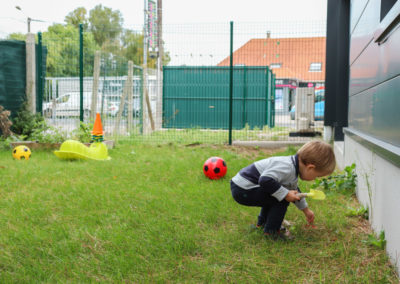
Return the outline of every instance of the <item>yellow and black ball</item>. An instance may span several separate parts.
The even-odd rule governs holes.
[[[14,159],[21,160],[26,159],[24,160],[29,160],[31,156],[31,151],[28,147],[24,145],[20,145],[20,146],[15,147],[12,152],[12,155]]]

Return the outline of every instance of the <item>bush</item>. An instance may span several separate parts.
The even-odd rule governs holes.
[[[47,125],[46,121],[42,120],[44,121],[37,122],[36,127],[28,138],[29,140],[36,141],[44,143],[61,143],[68,139],[68,135],[64,132],[58,128]]]
[[[12,123],[9,119],[10,113],[11,112],[7,110],[2,106],[0,104],[0,135],[1,135],[5,138],[9,137],[12,134],[10,130]]]
[[[34,131],[41,127],[45,122],[41,114],[34,114],[30,112],[27,108],[27,104],[25,102],[21,108],[18,112],[16,117],[12,120],[13,124],[11,127],[11,131],[17,135],[24,140],[29,140]]]

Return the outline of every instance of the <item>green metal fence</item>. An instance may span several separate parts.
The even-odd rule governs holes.
[[[163,48],[162,69],[157,60],[157,52],[147,52],[148,64],[143,66],[143,42],[146,38],[141,27],[121,31],[111,40],[99,43],[90,28],[56,23],[38,35],[39,60],[37,86],[38,104],[48,123],[68,133],[79,127],[80,121],[88,123],[93,122],[93,112],[101,112],[106,139],[114,139],[152,143],[178,142],[183,143],[228,143],[242,141],[302,141],[302,137],[291,136],[300,126],[295,114],[301,103],[296,101],[300,88],[311,88],[320,102],[323,97],[325,73],[325,22],[284,22],[247,23],[215,23],[163,25]],[[322,131],[323,108],[321,113],[306,120],[307,131]],[[129,60],[132,60],[132,90],[127,94],[126,89],[129,72]],[[88,105],[95,92],[99,98],[95,107]],[[22,74],[17,82],[25,82]],[[20,92],[24,96],[25,86]]]
[[[206,67],[187,67],[165,66],[163,70],[163,128],[170,128],[229,129],[229,71],[229,67],[210,66]],[[273,129],[273,113],[271,105],[274,99],[272,88],[274,84],[272,74],[268,67],[258,67],[234,66],[233,71],[233,107],[232,111],[233,119],[232,129],[241,129],[247,126],[252,130],[256,127],[261,128],[266,125]]]
[[[40,77],[45,78],[42,89],[38,93],[38,97],[43,96],[42,112],[48,123],[68,133],[79,127],[81,121],[85,123],[93,123],[96,111],[101,114],[105,135],[110,139],[119,136],[126,137],[141,132],[142,94],[142,67],[132,63],[132,86],[131,99],[126,93],[126,98],[122,99],[125,93],[125,86],[128,79],[128,59],[123,56],[123,52],[115,48],[107,48],[97,45],[91,32],[80,27],[62,26],[56,26],[66,34],[62,39],[53,33],[48,32],[38,33],[38,39],[42,38],[42,44],[38,44],[42,49],[43,56],[47,56],[47,62],[44,63],[43,68],[37,67],[41,71]],[[132,113],[132,118],[128,119],[128,113]],[[97,100],[92,106],[93,99]]]

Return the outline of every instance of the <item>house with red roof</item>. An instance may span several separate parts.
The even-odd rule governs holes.
[[[257,39],[252,39],[233,52],[233,65],[256,66],[269,66],[276,76],[276,88],[275,109],[277,113],[285,113],[289,112],[294,103],[295,92],[297,87],[314,87],[320,90],[324,88],[325,74],[326,42],[326,37],[279,38],[271,38],[268,34],[267,38]],[[217,64],[220,66],[229,66],[230,62],[229,56]]]

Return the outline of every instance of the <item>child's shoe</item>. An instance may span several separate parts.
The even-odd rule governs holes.
[[[250,232],[258,231],[259,230],[263,229],[263,226],[259,225],[257,225],[251,224],[249,227]]]
[[[276,241],[290,241],[294,239],[294,237],[290,235],[289,231],[283,232],[280,230],[272,232],[264,232],[264,236],[269,239]]]
[[[261,221],[259,220],[256,225],[252,224],[250,226],[250,231],[255,231],[263,229],[265,225],[265,221],[264,223],[259,222]]]

